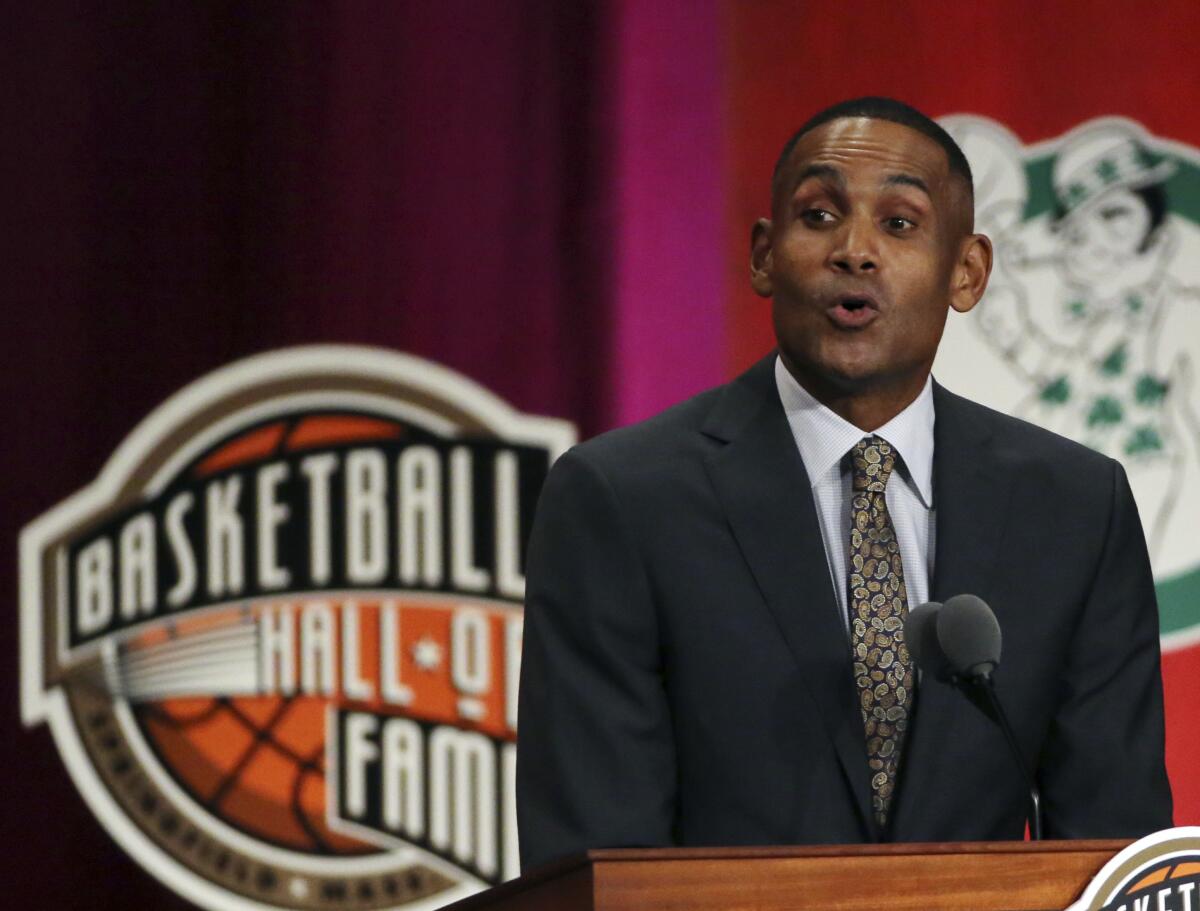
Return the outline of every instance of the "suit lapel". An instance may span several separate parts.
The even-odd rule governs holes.
[[[810,696],[835,747],[865,831],[875,834],[861,716],[854,693],[849,648],[831,581],[810,484],[774,387],[773,355],[729,386],[706,423],[703,432],[728,442],[708,459],[706,466],[739,547],[782,634],[799,665]]]
[[[990,429],[984,425],[975,406],[935,384],[935,446],[933,478],[936,515],[934,576],[930,586],[931,600],[941,602],[960,593],[973,593],[988,601],[993,573],[1006,528],[1014,474],[992,442]],[[909,823],[917,826],[934,805],[954,797],[946,793],[945,782],[952,779],[952,771],[944,764],[953,753],[954,732],[962,729],[956,720],[974,711],[965,696],[950,686],[926,678],[918,690],[915,721],[905,748],[895,820],[897,837],[905,838]]]
[[[940,601],[960,593],[978,594],[986,599],[996,555],[1005,531],[1012,478],[999,451],[992,443],[990,430],[980,421],[973,405],[935,384],[935,432],[934,491],[936,514],[936,553],[931,598]]]

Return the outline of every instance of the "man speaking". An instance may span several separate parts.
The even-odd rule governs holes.
[[[520,842],[524,866],[598,846],[721,845],[1020,839],[1026,826],[1027,789],[998,727],[950,685],[917,675],[902,631],[908,609],[969,592],[990,603],[1004,631],[1004,661],[994,680],[1042,793],[1045,835],[1054,838],[1134,836],[1171,825],[1171,799],[1165,772],[1157,613],[1148,556],[1132,495],[1119,464],[1086,448],[953,395],[929,376],[949,308],[970,311],[985,291],[992,260],[991,241],[974,232],[970,166],[950,136],[922,113],[891,99],[865,98],[834,105],[804,124],[782,151],[771,185],[771,216],[752,228],[751,284],[771,301],[778,350],[731,383],[689,400],[644,423],[603,435],[564,454],[545,483],[529,549],[517,775]]]

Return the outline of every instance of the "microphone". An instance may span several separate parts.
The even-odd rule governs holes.
[[[925,673],[940,681],[953,683],[974,702],[981,697],[987,709],[986,713],[999,725],[1029,793],[1028,821],[1032,840],[1042,840],[1042,828],[1040,794],[996,692],[992,673],[1000,664],[1002,636],[997,618],[986,602],[974,595],[962,594],[949,598],[944,604],[928,602],[909,611],[904,626],[905,641],[915,664]]]
[[[904,625],[904,635],[909,653],[915,665],[925,673],[931,675],[941,682],[949,682],[955,672],[938,640],[937,620],[943,605],[939,602],[928,602],[909,610]]]
[[[937,615],[936,624],[937,639],[948,662],[957,676],[973,682],[989,681],[991,674],[1000,663],[1002,637],[998,621],[989,606],[979,597],[967,593],[949,598]]]

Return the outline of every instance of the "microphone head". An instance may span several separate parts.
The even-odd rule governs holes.
[[[967,593],[949,598],[938,613],[936,621],[938,641],[954,673],[969,679],[986,677],[1000,664],[1001,648],[1001,633],[999,624],[991,608],[979,597]]]
[[[924,673],[942,681],[948,680],[953,671],[938,639],[937,618],[942,606],[941,602],[926,602],[908,611],[904,624],[904,639],[910,656],[917,667]]]

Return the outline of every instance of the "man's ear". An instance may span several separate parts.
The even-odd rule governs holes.
[[[952,276],[950,294],[950,304],[953,309],[962,313],[970,311],[978,302],[986,289],[993,261],[993,253],[991,241],[985,234],[972,234],[965,238],[960,247],[960,254]]]
[[[773,284],[771,276],[772,259],[771,236],[772,221],[765,218],[759,218],[752,227],[751,242],[750,282],[753,289],[760,297],[771,297],[773,293]]]

